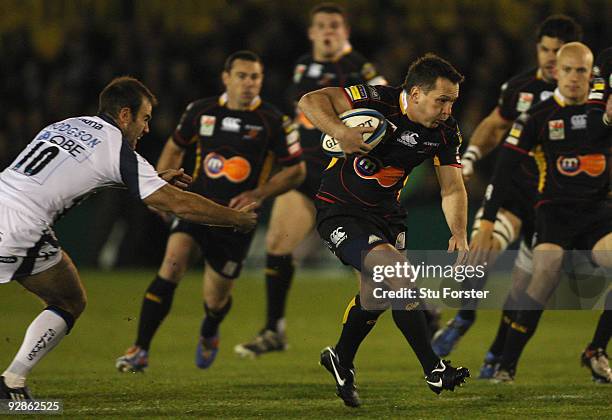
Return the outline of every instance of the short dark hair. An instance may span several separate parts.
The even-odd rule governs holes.
[[[428,53],[419,58],[412,63],[409,68],[404,82],[402,86],[404,90],[409,92],[412,87],[417,86],[421,87],[426,93],[434,89],[438,78],[448,79],[453,83],[462,83],[465,77],[455,69],[449,62],[438,56],[432,53]]]
[[[319,13],[338,14],[342,16],[344,21],[345,25],[348,25],[348,16],[346,10],[341,6],[335,3],[329,2],[325,2],[314,6],[310,11],[310,24],[312,24],[315,15]]]
[[[552,38],[557,38],[565,43],[579,41],[582,39],[582,28],[574,19],[566,15],[556,14],[548,17],[538,26],[537,35],[537,40],[539,43],[544,35]]]
[[[239,59],[246,61],[258,62],[263,66],[261,58],[255,53],[251,51],[247,50],[241,50],[231,54],[226,60],[224,64],[224,71],[229,72],[231,71],[234,62]]]
[[[117,118],[121,109],[127,107],[129,108],[132,114],[132,118],[135,119],[141,107],[144,98],[148,99],[153,107],[157,104],[157,99],[149,89],[141,82],[135,78],[130,76],[122,76],[114,79],[103,89],[99,96],[98,114],[106,114],[114,118]]]

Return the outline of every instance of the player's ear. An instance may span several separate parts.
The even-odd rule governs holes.
[[[229,82],[229,78],[230,78],[229,72],[225,71],[223,71],[222,74],[222,82],[226,88]]]
[[[416,103],[418,103],[419,98],[420,100],[421,90],[419,86],[414,86],[410,88],[409,96],[410,100]]]
[[[129,124],[130,121],[132,121],[132,113],[130,108],[128,107],[122,107],[119,112],[117,119],[119,124],[123,127],[124,124]]]

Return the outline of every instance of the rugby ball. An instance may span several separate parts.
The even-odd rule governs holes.
[[[339,115],[339,117],[347,127],[358,127],[362,126],[375,127],[375,131],[371,133],[363,133],[364,142],[374,147],[384,138],[388,123],[384,116],[379,112],[373,109],[361,108],[349,110]],[[323,133],[321,140],[323,151],[328,155],[334,157],[344,157],[344,153],[341,148],[339,142],[334,138],[327,134]]]

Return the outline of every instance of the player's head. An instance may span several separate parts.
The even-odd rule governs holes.
[[[406,91],[408,99],[408,113],[412,120],[427,127],[436,127],[441,121],[445,121],[451,114],[453,104],[458,97],[460,84],[464,78],[449,62],[433,54],[429,53],[419,58],[411,64],[402,87]]]
[[[582,30],[579,24],[573,18],[563,15],[552,15],[545,19],[539,26],[537,32],[537,51],[538,65],[541,70],[543,78],[548,81],[553,81],[554,77],[556,58],[556,54],[563,44],[576,41],[580,41],[582,37]]]
[[[564,97],[571,103],[581,103],[585,101],[588,95],[589,89],[589,84],[593,62],[593,55],[590,49],[585,45],[579,42],[571,42],[563,45],[557,54],[557,68],[556,77],[559,90]]]
[[[243,50],[232,54],[226,59],[222,76],[222,81],[225,86],[228,97],[228,106],[232,108],[247,109],[253,101],[260,93],[263,81],[263,65],[259,56],[251,51]]]
[[[128,76],[122,76],[114,79],[103,89],[99,96],[99,102],[98,113],[110,116],[119,126],[124,136],[132,148],[135,148],[138,141],[144,134],[149,132],[149,122],[152,116],[152,109],[157,103],[157,99],[145,85],[135,78]]]
[[[315,6],[310,13],[310,24],[308,34],[313,46],[313,53],[315,59],[330,60],[337,59],[348,43],[349,33],[349,26],[345,10],[340,6],[333,3],[322,3]]]

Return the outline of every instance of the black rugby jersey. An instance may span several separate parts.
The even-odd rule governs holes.
[[[595,139],[589,136],[587,129],[586,105],[566,105],[564,99],[557,89],[552,97],[536,105],[517,119],[504,143],[504,148],[498,160],[492,182],[488,187],[485,196],[485,210],[483,218],[493,221],[506,192],[507,177],[503,175],[512,172],[522,157],[532,151],[535,156],[539,171],[538,194],[538,204],[545,202],[568,202],[602,200],[607,194],[609,179],[609,170],[607,163],[610,145],[609,139]]]
[[[300,162],[302,152],[299,139],[299,134],[291,120],[270,104],[256,98],[248,111],[229,110],[225,105],[227,101],[225,94],[219,97],[212,97],[199,100],[189,104],[172,136],[173,141],[180,147],[196,144],[196,162],[194,172],[194,181],[189,189],[215,201],[225,205],[235,196],[245,191],[250,190],[267,181],[275,161],[284,166],[290,166]]]
[[[384,139],[367,155],[352,155],[345,158],[333,158],[322,176],[321,186],[317,195],[320,206],[331,205],[354,207],[388,217],[395,216],[403,217],[405,213],[399,202],[399,195],[412,169],[431,157],[436,165],[451,165],[460,168],[459,147],[461,143],[461,135],[456,122],[452,117],[435,128],[427,128],[409,120],[406,114],[407,102],[407,94],[399,87],[357,85],[344,89],[347,98],[353,108],[369,108],[377,110],[385,116],[389,123]]]
[[[502,85],[498,105],[499,114],[504,119],[513,121],[522,113],[527,111],[533,106],[551,97],[556,85],[543,79],[539,68],[534,68],[513,77]],[[529,155],[525,155],[520,164],[519,170],[515,171],[510,175],[512,184],[519,190],[524,193],[521,197],[528,197],[529,201],[528,205],[534,205],[537,195],[538,173],[537,166],[533,158]]]
[[[296,102],[306,93],[326,87],[344,87],[364,83],[372,83],[379,84],[384,83],[384,78],[379,76],[374,66],[370,63],[359,53],[349,48],[337,61],[329,62],[319,62],[314,60],[312,54],[307,54],[301,57],[297,62],[294,70],[292,92],[292,99]],[[314,127],[301,111],[296,110],[296,121],[299,125],[301,141],[304,153],[304,159],[309,166],[309,172],[314,171],[321,172],[329,161],[329,157],[322,152],[320,145],[321,132]]]

